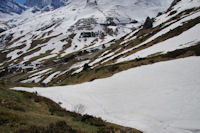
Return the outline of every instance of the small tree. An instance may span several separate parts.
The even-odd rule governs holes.
[[[78,113],[79,114],[83,114],[85,112],[86,108],[83,104],[79,104],[75,106],[74,107],[74,112]]]

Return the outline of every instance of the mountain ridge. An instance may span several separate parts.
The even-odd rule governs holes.
[[[22,5],[18,3],[14,0],[8,0],[4,1],[6,0],[1,0],[0,3],[0,13],[11,14],[13,13],[20,14],[27,9],[25,8],[27,7],[25,7]]]

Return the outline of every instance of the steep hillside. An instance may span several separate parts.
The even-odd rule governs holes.
[[[135,133],[142,133],[135,129],[128,128],[120,126],[105,122],[101,118],[97,118],[87,115],[82,115],[76,113],[79,111],[81,111],[81,108],[77,108],[76,112],[70,112],[60,107],[61,102],[58,104],[54,102],[49,99],[39,96],[36,92],[34,93],[29,93],[20,91],[13,91],[8,89],[0,83],[0,129],[1,133],[48,133],[52,132],[61,133],[96,133],[109,132],[122,133],[126,132]]]

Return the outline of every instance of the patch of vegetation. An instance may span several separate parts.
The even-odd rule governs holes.
[[[0,51],[0,62],[2,63],[7,60],[9,60],[7,58],[7,54],[9,53]]]
[[[77,84],[85,82],[94,81],[92,80],[97,79],[109,77],[116,73],[136,67],[144,65],[152,64],[158,62],[171,60],[188,57],[191,56],[199,56],[200,54],[200,43],[198,43],[194,46],[176,50],[162,55],[158,54],[152,55],[148,57],[144,58],[137,58],[134,60],[124,62],[116,64],[103,66],[105,65],[99,65],[99,66],[94,68],[87,71],[83,71],[80,73],[78,73],[66,78],[63,82],[62,82],[57,85],[62,85]]]
[[[38,48],[31,50],[23,54],[16,59],[18,61],[14,62],[17,64],[21,62],[22,60],[23,62],[24,57],[28,56],[41,50],[41,47],[38,47]]]
[[[21,129],[16,132],[17,133],[83,133],[80,131],[74,130],[68,125],[67,124],[65,121],[59,121],[55,123],[50,123],[49,125],[45,127],[37,126],[32,126],[28,129]]]
[[[43,44],[49,42],[49,40],[50,40],[57,37],[61,35],[63,33],[53,36],[42,39],[33,40],[31,44],[31,48],[30,46],[29,50],[32,49],[37,46],[41,44]]]
[[[39,59],[47,56],[50,55],[53,50],[47,50],[46,52],[41,54],[38,56],[33,57],[30,59],[28,59],[30,60],[24,63],[26,64],[30,64],[30,63]]]
[[[100,118],[95,118],[89,115],[83,115],[83,118],[82,116],[81,121],[89,124],[92,125],[99,127],[104,127],[105,125],[104,121]]]
[[[1,133],[5,133],[9,132],[14,133],[54,133],[52,132],[61,133],[96,133],[105,129],[110,129],[109,132],[111,132],[111,129],[117,129],[120,131],[132,131],[129,133],[142,133],[135,129],[123,127],[109,123],[105,122],[100,118],[96,118],[92,116],[86,115],[81,115],[74,112],[69,112],[62,108],[56,103],[51,100],[44,97],[38,96],[37,92],[33,93],[30,93],[22,91],[16,91],[8,89],[8,86],[1,82],[0,85],[0,129]]]

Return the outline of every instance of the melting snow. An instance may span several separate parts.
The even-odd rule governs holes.
[[[200,131],[200,91],[199,87],[200,85],[200,68],[199,70],[200,62],[200,57],[191,57],[187,58],[164,62],[154,64],[131,69],[117,74],[109,78],[96,80],[92,82],[77,85],[60,87],[38,88],[12,88],[18,90],[24,90],[32,92],[37,91],[40,95],[48,97],[58,102],[62,101],[62,106],[72,111],[75,105],[82,104],[86,107],[86,113],[100,117],[106,120],[126,126],[130,126],[138,129],[144,131],[144,133],[195,133],[192,131]]]
[[[56,72],[47,77],[47,78],[42,82],[46,84],[50,82],[54,77],[60,73],[60,71]]]
[[[121,62],[135,59],[139,57],[146,57],[153,54],[161,52],[162,53],[166,53],[170,51],[173,51],[177,49],[180,49],[188,47],[195,45],[196,45],[196,43],[200,41],[200,24],[199,24],[177,36],[169,39],[165,41],[161,42],[143,50],[137,52],[129,56],[122,58],[118,59],[117,62],[117,63]]]

